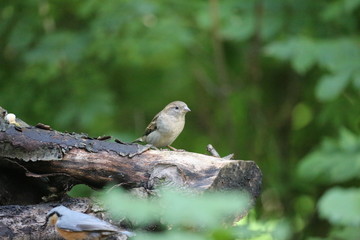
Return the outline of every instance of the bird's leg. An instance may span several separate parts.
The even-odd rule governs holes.
[[[181,152],[185,152],[185,150],[183,149],[177,149],[169,145],[167,147],[170,149],[174,151]]]
[[[178,151],[179,150],[169,145],[167,147],[172,150],[174,151]]]
[[[160,150],[160,149],[151,144],[146,144],[145,146],[150,148],[151,149],[156,150]]]

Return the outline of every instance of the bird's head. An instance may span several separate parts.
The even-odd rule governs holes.
[[[55,225],[60,217],[63,216],[64,213],[63,212],[67,210],[67,208],[63,206],[59,206],[50,210],[47,214],[45,224],[44,223],[43,228],[47,228],[46,227],[48,224],[53,225]]]
[[[185,116],[186,113],[190,111],[191,111],[187,104],[181,101],[174,101],[167,105],[164,109],[168,114],[179,117],[181,116]]]

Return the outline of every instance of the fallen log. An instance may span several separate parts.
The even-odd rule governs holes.
[[[37,126],[19,127],[7,123],[0,116],[0,205],[10,205],[19,204],[23,205],[38,204],[48,201],[60,201],[75,184],[85,184],[95,189],[99,189],[110,183],[116,183],[127,189],[136,188],[150,190],[165,185],[187,189],[195,192],[233,190],[247,191],[254,201],[260,194],[262,173],[254,161],[229,160],[201,154],[183,151],[154,150],[146,145],[124,143],[118,140],[114,142],[108,137],[91,138],[84,134],[58,132],[43,124],[38,124]],[[39,226],[35,226],[30,232],[34,233]],[[2,211],[0,207],[0,220]]]

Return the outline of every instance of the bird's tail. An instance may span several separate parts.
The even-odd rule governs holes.
[[[143,137],[141,137],[131,142],[132,143],[144,143]]]

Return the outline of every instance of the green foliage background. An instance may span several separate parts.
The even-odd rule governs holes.
[[[93,136],[110,134],[125,141],[130,141],[140,136],[150,119],[169,102],[175,100],[184,100],[193,111],[188,114],[186,128],[173,146],[204,154],[206,144],[212,143],[222,155],[234,152],[237,159],[250,159],[256,161],[264,175],[263,193],[247,223],[256,229],[274,229],[281,225],[286,233],[279,237],[270,234],[257,239],[360,239],[358,230],[360,223],[359,155],[360,97],[360,0],[302,0],[250,0],[242,1],[194,0],[190,1],[170,0],[89,0],[85,1],[73,0],[2,0],[0,6],[0,105],[30,124],[42,122],[62,131],[86,132]]]

